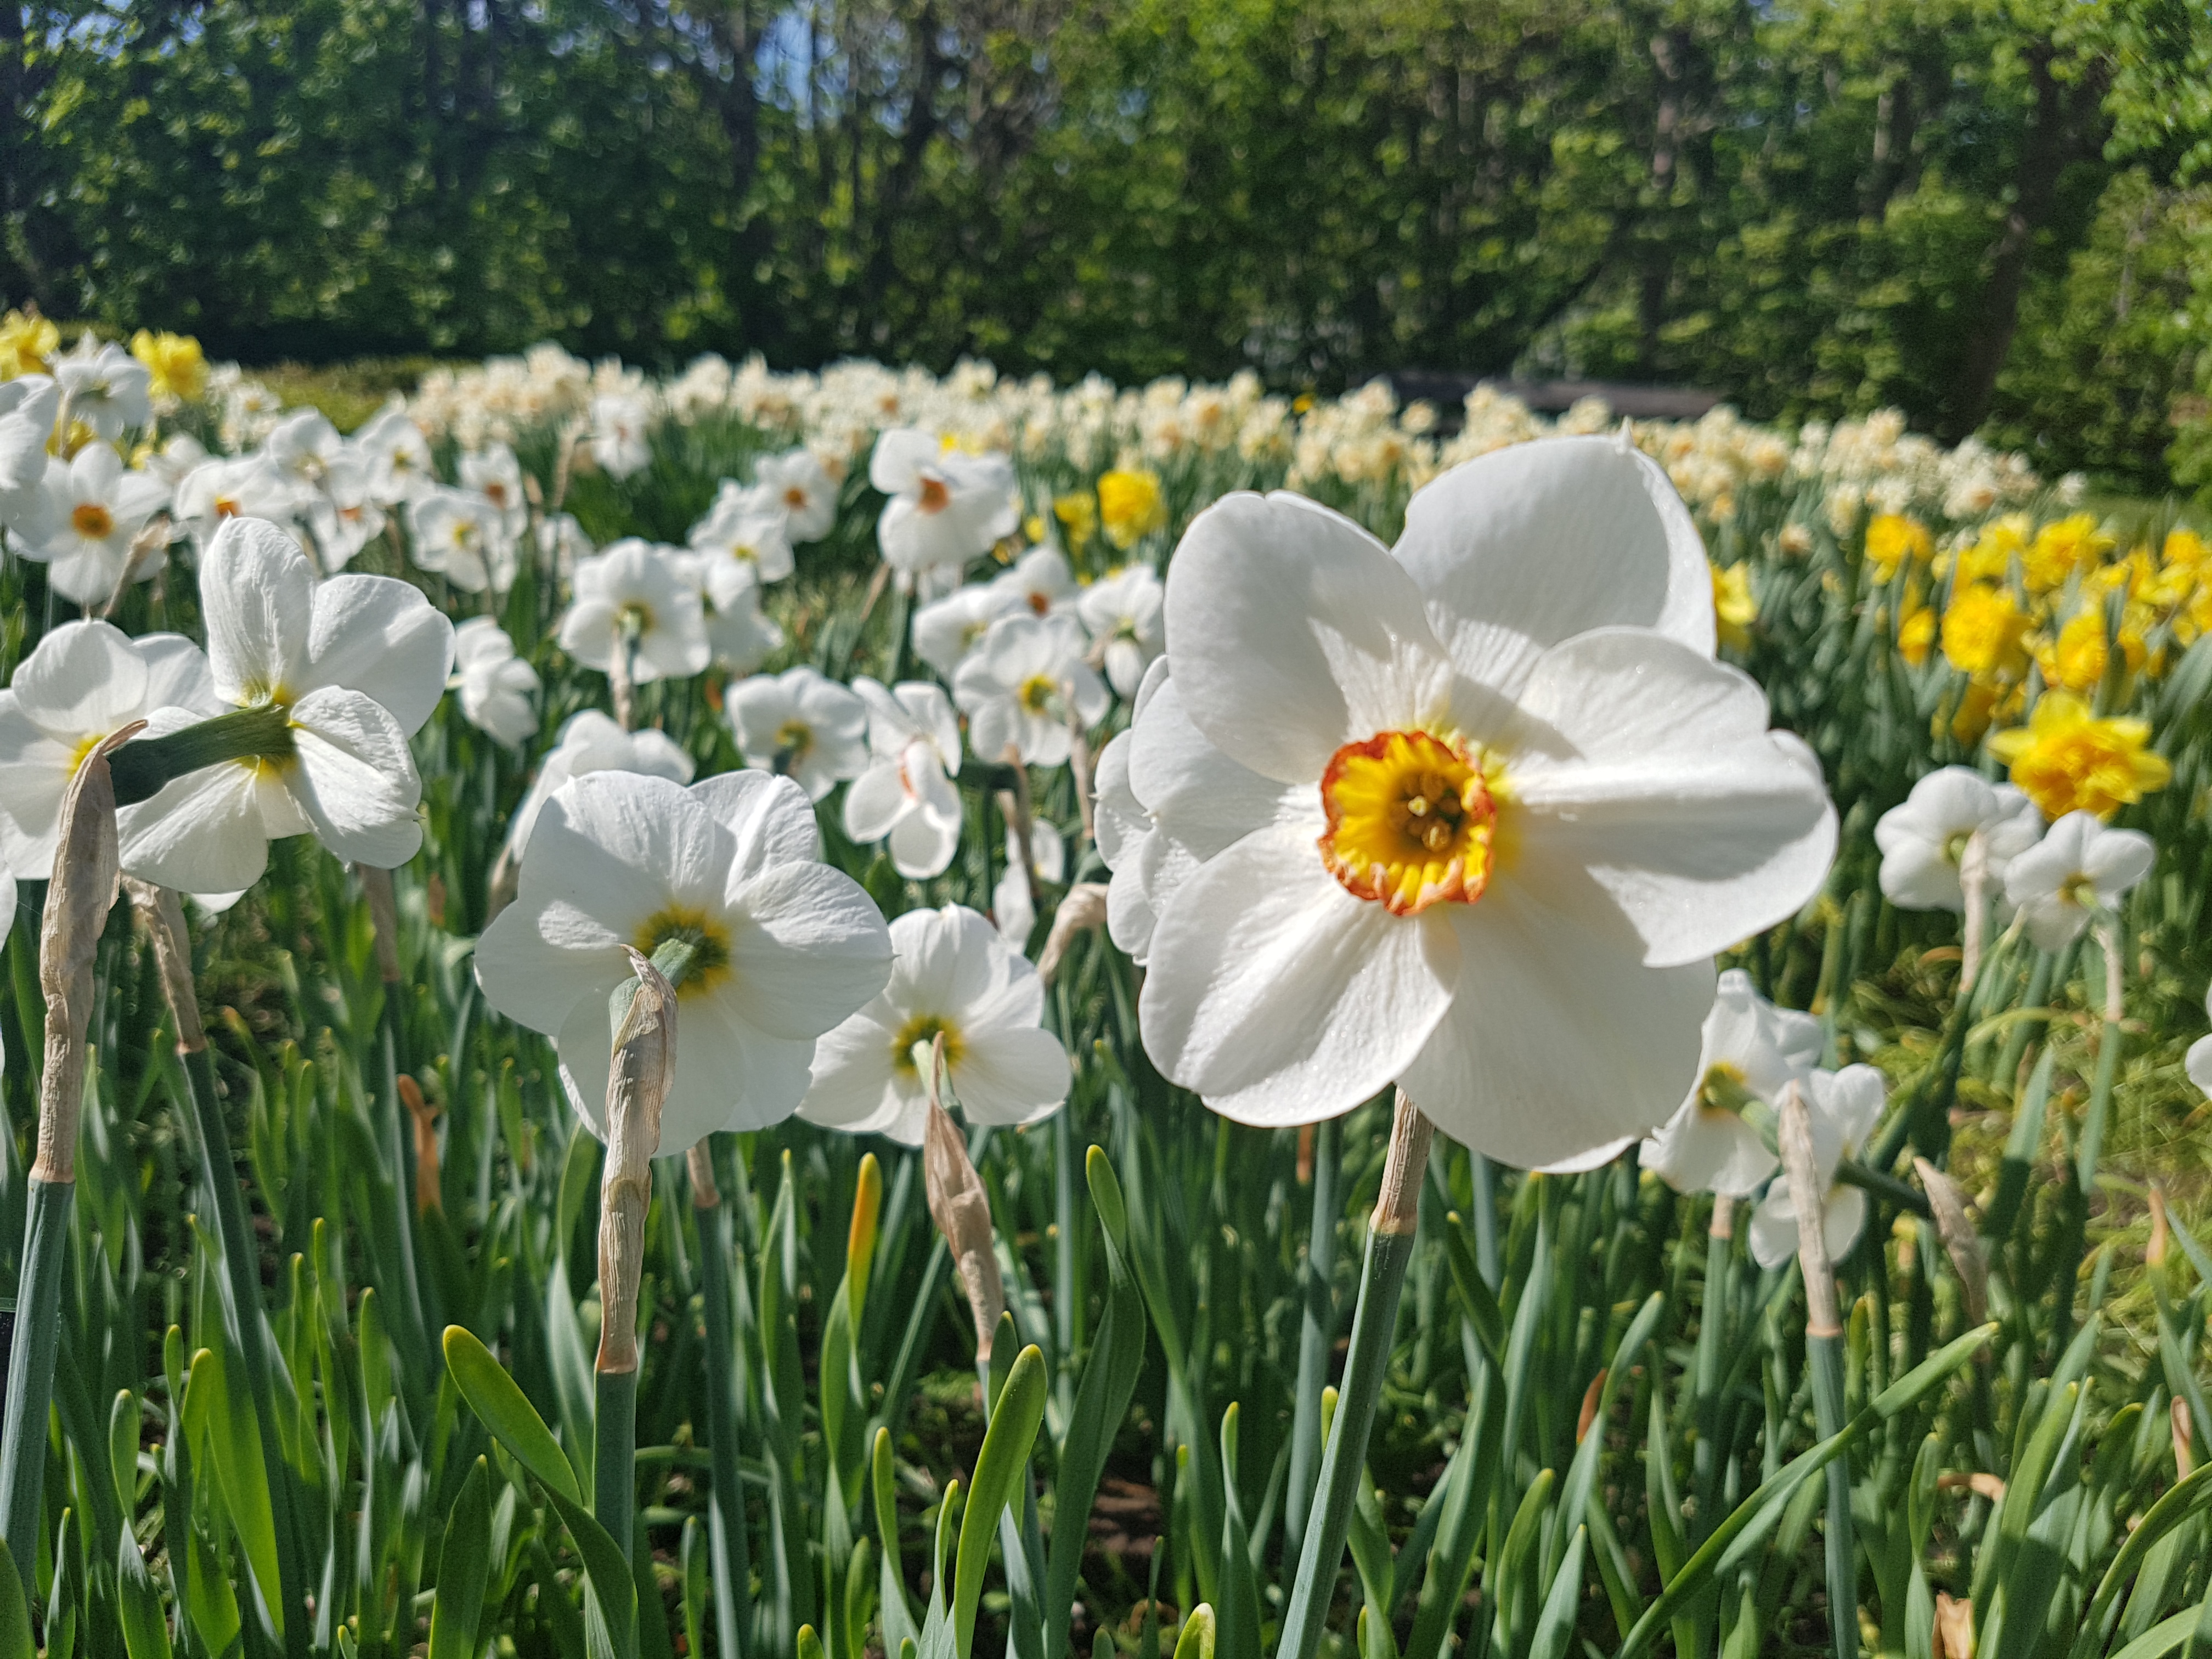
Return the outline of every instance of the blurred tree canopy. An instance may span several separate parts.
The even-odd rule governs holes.
[[[185,330],[248,362],[422,349],[473,356],[546,338],[651,362],[757,349],[781,365],[857,353],[942,366],[975,354],[1015,371],[1218,376],[1249,365],[1276,384],[1330,387],[1398,367],[1680,381],[1714,387],[1759,417],[1810,417],[1893,403],[1947,437],[1976,431],[2131,485],[2162,483],[2179,421],[2187,460],[2212,361],[2212,13],[2188,0],[0,0],[0,295],[61,315]]]

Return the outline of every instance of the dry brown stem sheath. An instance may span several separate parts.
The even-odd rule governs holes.
[[[1070,888],[1057,908],[1037,964],[1040,977],[1048,987],[1052,983],[1077,935],[1103,925],[1107,918],[1108,886],[1097,883],[1080,883]]]
[[[1716,1194],[1708,1229],[1709,1238],[1723,1241],[1732,1240],[1735,1200],[1733,1195],[1727,1194]]]
[[[68,785],[59,811],[60,834],[41,931],[40,967],[46,1010],[38,1145],[32,1177],[51,1184],[71,1182],[88,1055],[87,1031],[94,994],[93,969],[98,942],[117,893],[119,872],[114,793],[107,756],[145,725],[138,720],[104,738],[85,757]]]
[[[1372,1231],[1388,1236],[1409,1237],[1417,1230],[1419,1200],[1434,1127],[1401,1089],[1397,1091],[1390,1139],[1377,1201],[1370,1223]]]
[[[987,1194],[969,1157],[964,1139],[939,1101],[943,1039],[940,1034],[933,1045],[929,1087],[930,1108],[923,1148],[926,1190],[930,1213],[951,1251],[969,1301],[975,1332],[978,1363],[988,1363],[996,1328],[1006,1304],[1002,1281],[995,1255],[994,1230]]]
[[[1924,1158],[1915,1158],[1914,1167],[1926,1193],[1936,1228],[1960,1279],[1969,1324],[1983,1323],[1987,1310],[1987,1268],[1979,1237],[1967,1218],[1965,1200],[1954,1181]]]
[[[703,1139],[691,1146],[686,1155],[687,1175],[694,1211],[711,1210],[718,1206],[721,1200],[714,1170],[711,1155],[707,1142]]]
[[[182,1054],[205,1048],[206,1040],[191,974],[189,933],[179,896],[173,890],[126,876],[121,883],[146,929],[154,948],[157,969],[177,1031],[177,1050]]]
[[[1799,1229],[1799,1255],[1806,1288],[1808,1336],[1833,1339],[1841,1335],[1833,1269],[1824,1237],[1825,1193],[1814,1150],[1809,1117],[1800,1087],[1793,1081],[1785,1092],[1780,1115],[1779,1149]]]
[[[659,1146],[661,1110],[676,1060],[676,998],[673,988],[647,957],[625,947],[640,985],[614,1037],[605,1106],[606,1157],[603,1178],[599,1253],[602,1323],[596,1366],[599,1372],[632,1372],[639,1367],[635,1328],[645,1243],[645,1224],[651,1196],[651,1160]]]
[[[398,952],[398,927],[393,878],[391,871],[358,863],[354,866],[369,908],[373,927],[375,958],[380,980],[387,988],[400,981],[401,972]]]

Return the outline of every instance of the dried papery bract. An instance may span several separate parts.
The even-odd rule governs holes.
[[[441,1167],[436,1127],[440,1109],[428,1103],[414,1077],[402,1073],[397,1079],[398,1093],[412,1121],[416,1176],[416,1206],[418,1214],[442,1209]]]
[[[1037,963],[1038,975],[1048,986],[1053,982],[1078,934],[1102,927],[1108,919],[1108,887],[1103,883],[1079,883],[1071,888],[1058,906]]]
[[[943,1037],[933,1038],[929,1058],[929,1112],[923,1147],[925,1182],[929,1211],[952,1255],[969,1301],[976,1336],[976,1357],[979,1366],[989,1363],[994,1334],[1006,1304],[996,1256],[989,1204],[959,1129],[942,1107]]]
[[[1987,1267],[1979,1237],[1967,1218],[1964,1198],[1951,1178],[1923,1158],[1915,1158],[1914,1167],[1926,1193],[1937,1230],[1960,1279],[1969,1325],[1983,1323],[1987,1310]]]
[[[136,721],[106,738],[88,753],[69,783],[59,813],[59,838],[41,931],[40,969],[46,1008],[37,1155],[31,1173],[18,1291],[18,1326],[8,1382],[4,1433],[0,1433],[0,1534],[32,1590],[40,1544],[46,1430],[58,1340],[60,1292],[75,1188],[75,1158],[88,1058],[88,1025],[94,995],[93,966],[99,940],[118,890],[119,870],[114,792],[107,756],[143,726]]]
[[[398,983],[402,976],[398,951],[398,927],[396,895],[391,870],[357,863],[354,868],[369,908],[374,931],[374,950],[380,978],[387,988]]]
[[[121,884],[148,933],[165,996],[176,1028],[178,1052],[187,1054],[205,1048],[206,1040],[192,980],[188,931],[179,897],[173,890],[125,876]]]
[[[1418,1225],[1419,1200],[1433,1133],[1433,1125],[1401,1090],[1397,1092],[1390,1139],[1376,1204],[1370,1223],[1373,1232],[1390,1237],[1412,1237]]]
[[[599,1267],[604,1315],[596,1364],[599,1371],[636,1371],[638,1361],[635,1330],[636,1304],[643,1264],[645,1219],[651,1196],[650,1162],[659,1139],[661,1107],[673,1074],[677,1039],[676,996],[673,988],[648,957],[628,949],[638,984],[616,1034],[606,1098],[607,1147],[602,1185]]]
[[[1808,1336],[1834,1340],[1841,1336],[1833,1267],[1824,1234],[1826,1186],[1820,1176],[1812,1138],[1810,1118],[1801,1088],[1793,1082],[1786,1091],[1779,1117],[1778,1148],[1799,1231],[1799,1255],[1806,1291]]]
[[[1977,978],[1984,951],[1988,918],[1989,851],[1984,833],[1978,829],[1968,836],[1960,856],[1960,876],[1964,901],[1961,967],[1958,994],[1962,999],[1971,991]]]

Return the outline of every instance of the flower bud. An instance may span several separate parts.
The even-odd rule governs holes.
[[[1915,1158],[1914,1168],[1927,1194],[1936,1225],[1960,1282],[1969,1325],[1979,1325],[1985,1319],[1987,1304],[1987,1269],[1980,1240],[1966,1216],[1964,1197],[1950,1177],[1923,1158]]]
[[[930,1068],[930,1104],[923,1149],[926,1189],[930,1213],[951,1250],[968,1297],[975,1332],[978,1363],[989,1362],[994,1332],[1006,1304],[994,1248],[994,1237],[988,1201],[959,1130],[939,1103],[939,1083],[943,1064],[941,1036],[933,1046]]]
[[[1059,905],[1037,964],[1040,978],[1049,988],[1066,953],[1078,934],[1101,927],[1107,920],[1108,886],[1100,883],[1079,883],[1070,889]]]

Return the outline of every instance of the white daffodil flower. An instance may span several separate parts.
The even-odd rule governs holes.
[[[1883,856],[1879,879],[1883,895],[1901,909],[1964,911],[1966,903],[1960,869],[1970,836],[1981,834],[1990,893],[2002,896],[2004,872],[2012,860],[2034,845],[2042,833],[2042,819],[2033,801],[2009,784],[1993,784],[1966,767],[1950,766],[1929,773],[1917,781],[1905,801],[1883,815],[1875,826],[1875,842]]]
[[[879,1133],[910,1146],[921,1145],[928,1109],[927,1044],[942,1035],[947,1079],[961,1111],[970,1123],[1014,1126],[1039,1122],[1063,1105],[1072,1082],[1071,1065],[1058,1038],[1042,1028],[1045,989],[1033,966],[978,913],[963,906],[910,911],[890,923],[890,941],[896,956],[889,981],[879,994],[819,1041],[800,1115],[810,1122],[855,1133]]]
[[[1820,1055],[1825,1037],[1820,1022],[1811,1015],[1778,1007],[1759,996],[1747,973],[1732,969],[1719,975],[1714,1003],[1703,1024],[1698,1081],[1674,1115],[1656,1133],[1644,1141],[1639,1163],[1680,1192],[1711,1191],[1739,1199],[1752,1196],[1778,1167],[1778,1158],[1741,1112],[1753,1098],[1778,1109],[1790,1082],[1805,1088]]]
[[[521,469],[513,450],[504,443],[494,442],[477,450],[466,451],[459,457],[457,468],[460,487],[483,497],[499,515],[508,540],[518,541],[528,530],[530,509]]]
[[[536,543],[540,557],[544,560],[555,580],[562,586],[572,586],[577,563],[593,556],[596,548],[573,514],[562,513],[543,515],[536,526]]]
[[[324,489],[311,499],[306,517],[308,530],[321,553],[325,571],[343,569],[360,551],[383,533],[387,521],[383,508],[368,495],[365,471],[349,457],[325,477]]]
[[[538,720],[531,699],[540,690],[540,679],[530,663],[516,655],[513,641],[492,618],[479,617],[464,621],[456,627],[454,640],[455,672],[450,687],[458,691],[464,718],[508,747],[518,746],[538,730]]]
[[[1038,919],[1027,872],[1023,867],[1019,837],[1012,823],[1006,829],[1004,866],[994,889],[993,915],[1000,932],[1016,951],[1024,951]],[[1040,884],[1061,884],[1066,876],[1065,845],[1058,830],[1050,823],[1037,818],[1030,825],[1030,861]]]
[[[520,863],[543,805],[573,777],[601,771],[622,771],[662,778],[683,786],[691,782],[696,763],[672,738],[653,727],[627,732],[610,716],[599,709],[583,709],[568,718],[510,820],[507,843],[509,860]]]
[[[844,833],[857,843],[884,842],[895,869],[908,880],[930,880],[948,868],[957,849],[964,817],[960,793],[951,781],[961,765],[960,735],[957,716],[943,688],[925,682],[906,682],[890,689],[862,676],[851,687],[866,708],[869,763],[848,790],[843,805]]]
[[[889,498],[878,523],[878,541],[884,558],[909,588],[927,573],[957,569],[1013,532],[1019,521],[1020,507],[1012,462],[1005,454],[972,455],[945,448],[934,434],[913,428],[893,428],[878,436],[871,458],[870,481]]]
[[[48,459],[47,445],[52,435],[59,404],[59,390],[49,377],[27,375],[0,382],[0,523],[8,520],[10,495],[37,489],[44,480]]]
[[[1837,829],[1816,759],[1798,738],[1768,730],[1765,696],[1746,675],[1716,663],[1711,571],[1688,512],[1656,465],[1618,438],[1568,438],[1516,445],[1455,468],[1415,495],[1395,552],[1340,515],[1294,495],[1227,496],[1194,521],[1169,569],[1165,623],[1170,672],[1136,722],[1128,777],[1138,801],[1195,865],[1157,900],[1139,1014],[1147,1049],[1164,1073],[1234,1120],[1276,1127],[1336,1115],[1396,1081],[1441,1129],[1493,1158],[1528,1168],[1569,1158],[1664,1122],[1692,1083],[1717,951],[1796,910],[1826,878]]]
[[[580,665],[605,672],[611,666],[617,647],[628,647],[633,683],[690,677],[702,671],[711,660],[702,598],[684,550],[629,538],[611,544],[604,553],[577,561],[572,605],[562,618],[556,635],[562,648]]]
[[[1066,556],[1055,546],[1040,545],[1029,548],[1006,570],[992,580],[990,586],[1002,596],[1007,612],[1024,611],[1042,617],[1068,608],[1077,600],[1078,586]]]
[[[969,744],[979,757],[998,763],[1012,748],[1019,764],[1050,767],[1065,763],[1072,752],[1071,715],[1087,728],[1104,718],[1111,701],[1105,685],[1086,659],[1086,643],[1080,624],[1066,614],[1042,617],[1019,611],[998,620],[954,676],[953,699],[969,719]]]
[[[857,778],[867,766],[868,707],[859,696],[806,665],[775,675],[754,675],[737,684],[726,694],[726,711],[746,764],[793,778],[813,802],[822,799],[838,781]]]
[[[638,398],[619,393],[603,393],[594,398],[590,407],[590,445],[592,457],[608,477],[617,480],[629,478],[650,463],[651,454],[647,435],[652,418],[650,408]]]
[[[756,568],[749,562],[709,555],[689,556],[690,575],[701,592],[705,606],[705,624],[714,661],[738,675],[749,675],[786,641],[782,630],[762,609],[762,590]]]
[[[63,796],[85,754],[111,733],[173,705],[203,719],[223,712],[207,659],[197,646],[180,635],[156,634],[133,639],[105,621],[84,620],[63,624],[46,635],[18,665],[9,687],[0,694],[0,856],[15,876],[30,880],[49,879],[56,851]],[[121,809],[118,823],[127,868],[133,829],[148,811],[141,805]]]
[[[308,509],[302,490],[261,457],[210,459],[189,471],[176,485],[172,515],[189,531],[197,547],[204,552],[226,522],[237,518],[256,518],[283,525],[295,525]]]
[[[453,587],[467,592],[503,592],[512,586],[518,564],[505,516],[490,498],[477,491],[434,485],[417,493],[407,501],[405,510],[413,560],[420,568],[442,574]]]
[[[406,862],[421,846],[420,781],[407,742],[429,717],[452,672],[453,626],[411,584],[374,575],[343,574],[318,584],[298,544],[276,525],[249,518],[224,522],[200,562],[200,600],[216,696],[236,709],[281,714],[285,752],[218,763],[176,779],[137,811],[123,860],[125,872],[186,893],[229,893],[251,886],[265,868],[268,840],[312,831],[339,859],[387,869]],[[155,713],[147,736],[163,737],[198,722],[197,712],[167,708]]]
[[[1842,1160],[1856,1155],[1881,1118],[1887,1096],[1883,1075],[1872,1066],[1853,1065],[1838,1072],[1814,1071],[1803,1085],[1816,1169],[1823,1186],[1822,1233],[1831,1261],[1841,1261],[1856,1243],[1867,1218],[1867,1198],[1862,1188],[1838,1183],[1835,1172]],[[1800,1237],[1796,1208],[1787,1179],[1776,1178],[1753,1212],[1747,1237],[1753,1258],[1765,1269],[1780,1269],[1799,1251]]]
[[[438,483],[429,441],[407,411],[404,399],[395,396],[353,435],[353,445],[366,463],[370,497],[386,507],[398,507]]]
[[[1077,614],[1092,637],[1094,653],[1100,657],[1109,682],[1116,695],[1126,700],[1134,696],[1148,667],[1160,654],[1165,642],[1163,625],[1165,587],[1149,566],[1131,565],[1115,571],[1084,590],[1077,601]]]
[[[910,635],[915,653],[945,678],[951,681],[995,621],[1013,612],[1018,604],[1017,597],[993,582],[966,586],[915,610]]]
[[[821,540],[834,528],[838,497],[837,485],[812,451],[801,447],[757,461],[755,471],[756,482],[787,515],[787,538],[793,544],[803,544]]]
[[[691,529],[688,539],[691,549],[704,556],[748,565],[761,585],[791,576],[795,562],[787,532],[788,514],[765,487],[744,485],[725,479],[708,515]]]
[[[2109,911],[2118,899],[2148,875],[2155,859],[2155,843],[2142,832],[2108,827],[2090,812],[2078,811],[2058,818],[2038,844],[2012,860],[2005,874],[2005,891],[2030,939],[2042,950],[2057,951],[2078,938],[2098,910]]]
[[[555,1037],[564,1088],[582,1121],[600,1137],[612,1041],[608,996],[631,975],[624,945],[649,955],[672,939],[689,943],[694,954],[679,983],[675,1076],[662,1106],[659,1153],[679,1153],[714,1130],[762,1128],[789,1116],[807,1092],[817,1041],[882,990],[891,971],[892,944],[879,912],[854,881],[817,860],[816,821],[803,793],[792,781],[757,772],[726,773],[686,789],[662,779],[607,770],[574,778],[544,805],[520,866],[518,899],[487,927],[475,949],[476,972],[489,1003],[520,1024]]]
[[[21,556],[49,566],[48,581],[56,592],[82,606],[105,603],[125,574],[132,540],[153,514],[167,505],[170,492],[158,477],[126,470],[118,453],[106,442],[88,442],[69,461],[50,457],[46,466],[42,502],[11,527]],[[149,577],[167,561],[163,551],[143,560],[135,574],[139,580]]]
[[[146,455],[143,464],[145,472],[166,483],[173,491],[188,475],[208,460],[210,455],[204,446],[191,433],[173,433],[160,447]]]
[[[1165,894],[1153,890],[1163,864],[1195,867],[1200,858],[1223,849],[1242,832],[1238,830],[1200,855],[1160,831],[1157,821],[1137,796],[1132,775],[1135,721],[1140,720],[1168,677],[1168,660],[1163,656],[1154,660],[1140,683],[1133,702],[1133,727],[1116,734],[1098,754],[1094,767],[1096,844],[1111,874],[1108,896],[1108,932],[1115,945],[1141,967],[1146,963],[1158,903]],[[1146,727],[1155,742],[1161,726]],[[1254,782],[1264,790],[1264,781],[1254,775]]]
[[[146,427],[153,421],[149,393],[150,371],[127,351],[112,342],[100,342],[87,331],[68,354],[54,360],[54,376],[71,422],[82,422],[100,439],[112,443],[125,430]]]
[[[313,408],[288,412],[270,431],[259,449],[262,458],[284,477],[306,489],[320,489],[332,467],[351,464],[344,440],[327,417]]]

